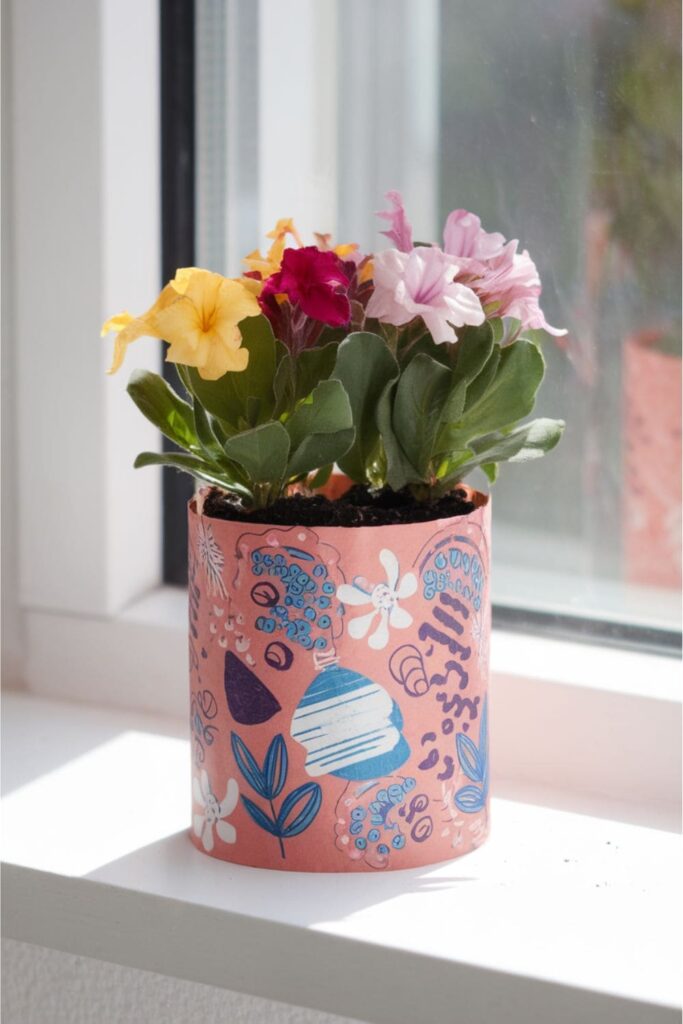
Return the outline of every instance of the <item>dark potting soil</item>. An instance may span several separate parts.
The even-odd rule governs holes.
[[[387,488],[373,492],[363,485],[354,485],[348,492],[333,501],[319,494],[309,495],[298,493],[280,499],[265,509],[246,510],[234,499],[214,488],[205,497],[202,514],[214,518],[247,523],[272,525],[331,526],[352,527],[381,526],[422,522],[468,514],[475,509],[475,503],[469,500],[466,491],[457,489],[430,503],[417,502],[408,489],[395,492]]]

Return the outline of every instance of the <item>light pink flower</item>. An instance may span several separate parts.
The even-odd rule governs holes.
[[[408,252],[413,248],[412,227],[407,219],[401,194],[397,191],[393,190],[386,193],[385,198],[389,200],[393,207],[392,211],[378,211],[377,216],[389,222],[391,226],[389,230],[380,232],[393,242],[397,249],[403,252]]]
[[[482,275],[468,282],[479,297],[484,306],[495,306],[493,311],[496,316],[514,318],[520,321],[522,329],[542,329],[556,337],[567,335],[567,330],[555,328],[548,324],[539,304],[542,288],[537,268],[526,250],[521,253],[516,252],[518,241],[510,241],[502,252],[488,261]]]
[[[467,324],[478,325],[486,319],[481,303],[471,288],[453,280],[460,267],[457,262],[436,247],[418,247],[407,253],[392,249],[381,252],[374,259],[374,290],[367,307],[366,316],[397,326],[402,326],[416,317],[421,317],[436,343],[453,342],[458,340],[454,328]]]
[[[518,242],[514,240],[506,243],[503,234],[486,232],[481,226],[481,221],[476,215],[464,210],[455,210],[448,216],[444,228],[444,250],[459,266],[458,278],[468,284],[481,300],[483,306],[491,307],[494,316],[515,318],[521,322],[522,328],[540,328],[557,337],[565,335],[568,331],[555,328],[548,324],[540,307],[541,284],[537,269],[526,250],[521,253],[517,252]]]
[[[474,214],[463,209],[457,209],[450,213],[444,226],[444,251],[450,255],[457,257],[462,268],[481,266],[488,260],[500,254],[506,245],[503,234],[486,232],[481,226],[480,218]]]

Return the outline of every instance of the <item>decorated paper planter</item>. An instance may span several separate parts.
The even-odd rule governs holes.
[[[483,843],[488,831],[488,652],[490,629],[489,574],[490,507],[485,496],[472,492],[477,508],[469,515],[418,524],[360,528],[253,526],[202,516],[193,500],[189,513],[190,662],[193,765],[193,841],[199,850],[234,863],[284,870],[339,872],[408,868],[451,859]]]

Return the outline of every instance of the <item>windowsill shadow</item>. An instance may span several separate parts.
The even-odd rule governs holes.
[[[233,913],[272,920],[296,926],[305,926],[342,921],[357,912],[406,896],[425,896],[438,899],[445,890],[479,882],[476,872],[476,850],[464,858],[463,869],[459,870],[460,859],[428,867],[349,873],[279,871],[234,864],[204,854],[192,844],[187,830],[182,830],[94,870],[86,876],[92,880],[133,889]]]

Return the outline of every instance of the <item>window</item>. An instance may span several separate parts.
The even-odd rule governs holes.
[[[194,8],[195,100],[195,262],[233,275],[240,272],[240,258],[261,241],[278,216],[293,215],[302,231],[323,230],[372,250],[381,242],[371,215],[389,188],[401,189],[418,238],[438,239],[447,212],[456,206],[476,210],[486,227],[520,239],[534,256],[544,282],[544,309],[550,322],[570,328],[566,344],[544,341],[548,372],[538,406],[539,414],[564,415],[569,426],[558,452],[520,472],[505,466],[494,491],[494,599],[500,621],[675,647],[680,613],[681,536],[680,273],[680,38],[678,5],[672,0],[569,0],[561,5],[532,0],[509,4],[474,4],[465,0],[297,0],[289,4],[197,0]],[[177,523],[167,524],[166,546],[182,550]]]

